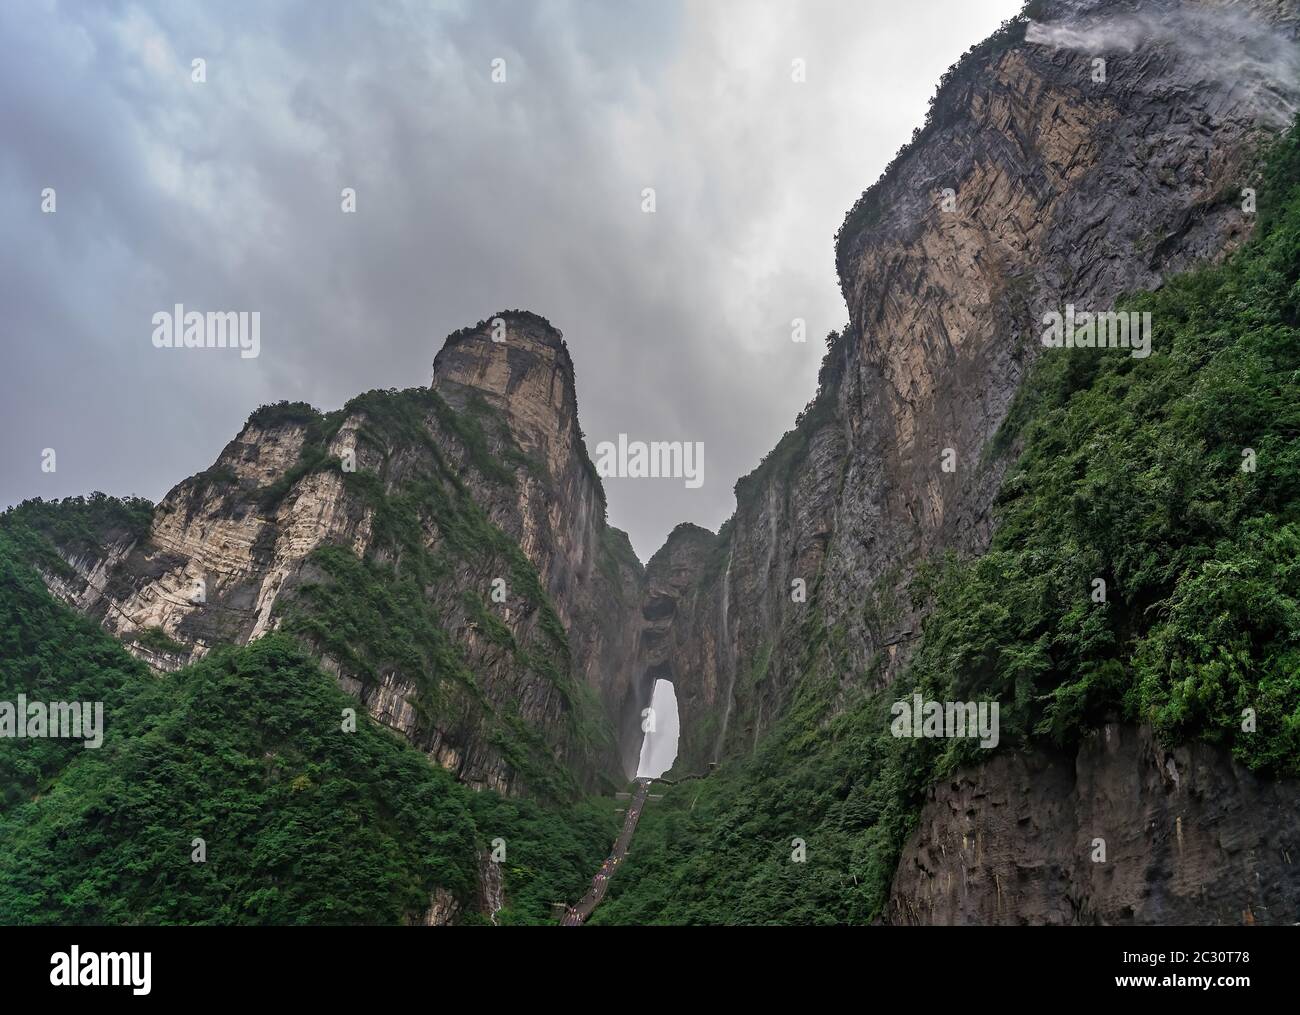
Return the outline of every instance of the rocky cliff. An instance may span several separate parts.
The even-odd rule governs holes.
[[[518,312],[451,336],[435,359],[433,386],[456,410],[469,411],[482,400],[504,420],[511,441],[529,460],[540,463],[543,469],[520,470],[512,502],[500,506],[494,516],[536,566],[569,638],[577,678],[599,694],[602,718],[615,720],[634,698],[631,660],[635,649],[642,568],[625,533],[605,523],[605,493],[587,451],[578,418],[573,363],[560,333],[536,315]],[[623,767],[632,775],[640,742],[639,728],[616,738],[621,756],[633,759]]]
[[[1105,311],[1122,292],[1157,286],[1165,275],[1233,249],[1250,230],[1241,202],[1260,144],[1288,122],[1300,97],[1296,6],[1267,0],[1240,4],[1047,0],[976,48],[943,78],[926,125],[846,217],[835,248],[850,324],[830,341],[817,399],[756,471],[737,484],[737,510],[709,553],[722,564],[651,586],[646,609],[658,615],[639,668],[676,681],[684,729],[697,730],[681,765],[694,768],[727,754],[742,754],[785,709],[800,678],[810,615],[843,646],[837,668],[845,688],[891,681],[919,630],[920,615],[905,592],[918,563],[946,550],[977,553],[988,544],[993,500],[1015,451],[994,443],[1025,371],[1040,351],[1041,315],[1066,304]],[[796,579],[810,590],[805,603],[795,596]],[[677,533],[660,554],[674,556]]]
[[[1042,314],[1066,306],[1107,311],[1124,292],[1158,287],[1165,277],[1235,249],[1253,225],[1243,205],[1261,146],[1289,123],[1300,101],[1298,14],[1295,3],[1058,2],[1029,4],[1029,15],[973,49],[942,81],[926,125],[850,212],[837,238],[837,261],[850,321],[829,338],[816,399],[759,468],[737,484],[737,512],[716,537],[679,528],[649,564],[639,667],[647,686],[660,677],[675,681],[684,730],[679,772],[750,753],[816,676],[833,684],[820,724],[864,691],[888,685],[902,672],[928,609],[908,593],[918,566],[947,552],[980,553],[990,544],[995,497],[1019,448],[999,435],[1022,380],[1041,350]],[[902,857],[887,918],[904,922],[1132,922],[1282,919],[1296,907],[1287,882],[1294,831],[1277,813],[1296,804],[1297,786],[1257,781],[1218,749],[1200,746],[1165,755],[1142,733],[1110,727],[1075,759],[1010,754],[937,789]],[[1082,844],[1107,831],[1124,868],[1093,864]]]
[[[72,573],[46,572],[52,590],[92,615],[158,669],[173,669],[224,644],[243,644],[276,627],[298,632],[378,720],[399,731],[466,782],[504,790],[563,793],[574,778],[590,787],[619,770],[612,716],[626,698],[640,567],[624,534],[605,525],[603,492],[588,459],[577,422],[572,363],[560,333],[531,313],[507,313],[453,335],[437,358],[432,389],[369,392],[329,415],[300,404],[259,409],[209,469],[177,485],[157,507],[143,539],[107,538],[98,551],[66,552]]]
[[[888,917],[894,923],[1063,924],[1235,924],[1291,922],[1300,907],[1300,880],[1295,876],[1296,843],[1300,841],[1300,796],[1294,783],[1260,779],[1233,762],[1223,751],[1198,742],[1166,751],[1154,739],[1149,728],[1109,724],[1090,736],[1073,757],[1038,752],[1001,754],[980,768],[962,771],[933,790],[895,879]]]

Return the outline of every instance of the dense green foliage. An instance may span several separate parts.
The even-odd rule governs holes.
[[[156,677],[93,624],[54,601],[21,558],[25,550],[0,532],[0,699],[104,701],[106,717],[103,747],[56,739],[0,740],[0,784],[6,790],[0,815],[0,923],[393,923],[419,916],[439,886],[473,907],[479,853],[498,837],[508,844],[503,870],[508,903],[497,922],[550,922],[549,902],[577,896],[613,836],[613,817],[586,803],[558,810],[471,792],[400,739],[359,714],[354,732],[343,731],[344,710],[357,707],[292,639],[278,634],[237,649],[225,649],[175,674]],[[195,837],[206,840],[206,863],[192,861]]]
[[[1275,149],[1260,196],[1261,217],[1251,242],[1222,265],[1202,268],[1123,302],[1122,308],[1153,313],[1153,354],[1140,360],[1121,350],[1045,350],[989,455],[1022,448],[999,497],[999,529],[989,552],[975,560],[936,560],[913,588],[932,607],[909,672],[890,690],[871,694],[826,721],[843,687],[845,636],[820,624],[815,591],[800,640],[807,650],[791,710],[750,757],[704,780],[683,783],[641,818],[634,853],[593,923],[857,923],[881,916],[903,841],[914,825],[926,788],[956,765],[979,760],[974,740],[893,738],[888,732],[890,702],[919,688],[929,700],[998,700],[1003,746],[1069,747],[1107,718],[1149,722],[1167,743],[1194,737],[1224,744],[1243,763],[1262,772],[1300,775],[1300,137],[1295,131]],[[789,862],[795,837],[806,842],[807,863]],[[1105,603],[1092,600],[1096,577],[1108,583]],[[1255,732],[1242,729],[1252,709]]]
[[[1276,150],[1260,206],[1267,212],[1251,245],[1228,263],[1176,277],[1159,290],[1126,300],[1122,308],[1152,313],[1154,354],[1143,360],[1119,351],[1048,349],[1008,423],[1024,449],[999,498],[1000,525],[990,552],[975,562],[944,562],[930,578],[936,606],[912,673],[919,684],[1002,702],[1003,738],[1045,735],[1064,745],[1108,715],[1149,722],[1169,742],[1193,736],[1230,745],[1236,758],[1251,767],[1300,775],[1300,334],[1296,322],[1300,301],[1300,156],[1294,135]],[[1094,580],[1105,581],[1105,602],[1093,602]],[[1253,709],[1255,730],[1242,729]]]
[[[27,500],[0,515],[0,528],[23,549],[27,559],[52,573],[67,577],[72,570],[58,550],[68,555],[97,554],[109,543],[129,542],[146,534],[154,508],[148,500],[133,497],[121,499],[96,492],[87,497],[70,497],[57,501],[45,501],[39,498]]]
[[[482,722],[488,739],[524,779],[532,792],[554,799],[575,797],[578,788],[571,774],[556,763],[550,746],[535,728],[521,721],[510,702],[496,709],[482,692],[460,649],[442,622],[439,611],[426,594],[425,574],[413,566],[399,570],[384,562],[362,560],[343,547],[325,546],[312,553],[311,562],[321,570],[323,580],[299,587],[285,612],[284,631],[305,636],[311,645],[340,663],[348,673],[364,683],[378,680],[381,670],[392,669],[411,675],[417,690],[412,702],[425,719],[437,718],[448,725]],[[545,675],[560,689],[571,689],[570,677],[551,657],[528,652],[517,644],[507,628],[485,608],[482,597],[467,592],[458,603],[474,617],[477,630],[513,655],[521,673],[531,670]],[[577,713],[586,716],[595,706],[584,700]]]
[[[504,875],[507,906],[496,914],[496,925],[546,924],[556,920],[551,903],[576,901],[586,889],[590,877],[604,859],[621,823],[607,801],[589,797],[562,810],[527,799],[505,798],[492,792],[470,794],[469,807],[482,843],[489,849],[495,838],[506,840],[506,855],[501,867]],[[480,918],[464,922],[486,922]]]
[[[807,647],[805,674],[791,708],[779,725],[760,740],[751,758],[724,766],[708,778],[685,781],[665,791],[665,799],[647,807],[636,832],[632,857],[611,884],[610,895],[593,916],[591,924],[776,924],[809,925],[869,922],[883,910],[901,844],[915,821],[916,802],[938,764],[941,740],[896,739],[887,733],[892,694],[874,694],[827,722],[825,717],[839,688],[835,672],[844,647],[840,632],[826,632],[811,618],[802,636]],[[796,839],[804,840],[806,863],[790,862]]]
[[[31,542],[42,538],[29,532],[29,540],[14,540],[12,518],[0,535],[0,701],[15,702],[19,693],[34,701],[104,701],[105,725],[115,723],[120,709],[126,705],[126,688],[148,682],[148,669],[95,627],[92,622],[55,602],[35,572],[23,562]],[[22,739],[0,738],[0,797],[5,809],[38,793],[49,778],[85,751],[80,742],[52,738]]]

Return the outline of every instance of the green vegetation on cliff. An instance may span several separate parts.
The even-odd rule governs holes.
[[[890,702],[918,689],[930,700],[999,700],[1003,749],[1035,745],[1069,748],[1107,718],[1151,723],[1167,744],[1194,737],[1220,743],[1245,765],[1269,774],[1300,775],[1300,137],[1295,130],[1273,152],[1258,202],[1262,213],[1252,240],[1222,265],[1198,269],[1122,302],[1122,309],[1153,313],[1153,354],[1140,360],[1121,350],[1045,350],[991,452],[1023,447],[998,499],[999,527],[989,553],[973,560],[937,560],[922,575],[913,592],[932,606],[909,671],[895,684],[826,719],[843,690],[843,635],[819,621],[816,585],[800,640],[807,650],[795,699],[779,726],[760,742],[752,758],[675,788],[640,821],[634,853],[592,923],[836,923],[869,921],[882,915],[902,844],[913,827],[927,787],[956,766],[981,760],[973,740],[895,739],[889,734]],[[796,837],[805,842],[807,863],[790,862]],[[1097,578],[1106,581],[1106,601],[1092,599]]]
[[[316,578],[296,587],[279,605],[285,631],[300,635],[364,685],[375,681],[394,669],[417,686],[416,707],[423,720],[482,727],[483,734],[535,794],[561,800],[577,796],[578,780],[557,759],[559,755],[601,757],[613,737],[589,691],[573,677],[568,636],[535,568],[513,537],[491,521],[487,506],[496,488],[514,489],[516,469],[535,476],[541,469],[519,450],[498,416],[480,399],[456,412],[434,390],[412,389],[401,391],[372,391],[351,400],[339,415],[332,414],[301,460],[337,465],[323,450],[346,418],[358,420],[358,471],[341,473],[347,492],[367,510],[372,544],[364,561],[346,546],[319,547],[309,558]],[[565,709],[563,726],[546,731],[521,720],[513,702],[492,704],[469,668],[465,642],[471,631],[511,656],[511,674],[537,676],[557,690]],[[485,606],[493,578],[506,580],[519,639]],[[464,458],[458,468],[449,449],[459,449]]]
[[[1153,355],[1142,360],[1117,351],[1047,350],[1022,393],[1007,425],[1023,442],[1023,452],[1000,493],[998,530],[989,553],[975,561],[941,563],[926,586],[936,604],[913,668],[913,680],[957,695],[999,699],[1004,740],[1044,736],[1063,746],[1110,715],[1152,724],[1168,743],[1192,737],[1224,744],[1248,767],[1300,776],[1300,409],[1300,151],[1294,134],[1275,150],[1260,203],[1263,215],[1254,240],[1227,263],[1174,277],[1162,289],[1123,301],[1121,308],[1153,315]]]
[[[59,501],[45,501],[39,498],[27,500],[0,515],[0,528],[24,550],[25,559],[54,575],[67,578],[74,572],[63,556],[99,555],[107,545],[129,543],[144,536],[148,530],[154,506],[147,500],[135,497],[120,499],[96,491],[87,497],[69,497]]]
[[[0,923],[393,923],[419,918],[437,888],[450,892],[476,922],[479,856],[498,837],[507,845],[503,874],[508,905],[497,917],[499,923],[550,923],[549,901],[578,895],[614,832],[614,820],[589,803],[558,809],[468,790],[400,738],[358,714],[354,733],[343,731],[344,712],[357,706],[292,638],[275,634],[241,648],[226,648],[174,674],[154,675],[97,626],[54,600],[28,565],[9,524],[0,535],[0,700],[103,701],[104,743],[98,750],[60,739],[0,739]],[[204,839],[205,862],[194,861],[195,839]]]

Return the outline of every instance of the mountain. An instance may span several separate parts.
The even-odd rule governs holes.
[[[688,756],[694,766],[751,750],[756,736],[783,715],[802,675],[802,627],[810,610],[791,598],[795,579],[820,588],[815,607],[825,628],[843,630],[845,679],[887,682],[898,673],[919,633],[919,616],[905,591],[919,563],[943,551],[978,553],[988,547],[994,524],[992,506],[1018,448],[991,453],[1015,396],[1039,352],[1042,314],[1067,304],[1107,311],[1120,294],[1155,287],[1168,275],[1235,248],[1251,228],[1240,199],[1267,131],[1287,125],[1298,95],[1295,53],[1281,69],[1260,64],[1236,77],[1220,77],[1201,57],[1205,46],[1265,50],[1296,37],[1297,11],[1274,3],[1197,7],[1179,3],[1069,3],[1030,4],[1031,16],[1084,37],[1093,23],[1130,31],[1131,48],[1106,52],[1106,81],[1093,82],[1093,51],[1025,40],[1027,20],[1008,24],[945,74],[924,127],[844,219],[835,248],[850,323],[830,338],[816,397],[776,448],[736,486],[737,508],[711,553],[723,566],[701,569],[693,582],[663,585],[655,609],[668,611],[667,599],[691,603],[664,638],[677,644],[673,668],[685,729],[713,732],[692,742]],[[660,553],[672,556],[680,539],[690,538],[694,560],[709,555],[680,529]],[[1162,28],[1143,37],[1131,12]],[[945,211],[945,189],[952,192],[955,210]],[[950,448],[954,469],[942,468]]]
[[[1297,12],[1292,4],[1042,3],[974,49],[942,81],[927,124],[846,217],[836,247],[850,324],[829,338],[817,398],[760,467],[737,484],[737,512],[715,539],[680,528],[646,569],[661,621],[647,660],[677,684],[690,768],[723,760],[719,774],[641,821],[636,857],[594,922],[1290,922],[1300,909],[1290,868],[1297,797],[1295,584],[1278,575],[1296,516],[1290,374],[1297,354],[1293,295],[1294,140],[1260,181],[1259,158],[1296,110]],[[961,742],[891,738],[891,704],[916,692],[933,701],[1000,701],[1003,750],[988,755]],[[1067,307],[1107,312],[1118,304],[1155,317],[1154,354],[1042,348],[1044,314]],[[1242,489],[1243,449],[1273,448],[1270,476]],[[1221,270],[1187,271],[1236,251],[1254,227],[1258,242]],[[1245,208],[1256,189],[1267,196],[1268,233]],[[1246,607],[1253,580],[1270,590]],[[1100,578],[1110,598],[1091,600]]]
[[[623,617],[634,609],[641,569],[624,533],[605,525],[605,498],[578,431],[572,362],[560,333],[535,314],[501,314],[506,341],[493,342],[491,320],[451,336],[437,358],[431,388],[367,392],[327,415],[299,402],[258,409],[210,468],[178,484],[158,505],[144,534],[109,532],[98,547],[62,547],[66,566],[45,571],[51,589],[128,643],[131,651],[159,669],[172,670],[203,657],[219,644],[246,644],[277,628],[298,633],[368,711],[472,786],[564,796],[617,774],[620,762],[612,721],[627,699],[634,627]]]
[[[1295,457],[1300,160],[1291,124],[1300,101],[1300,15],[1292,3],[1036,0],[943,76],[926,123],[846,216],[834,243],[849,323],[829,336],[815,396],[783,439],[736,488],[736,511],[717,533],[683,523],[643,567],[606,516],[605,497],[579,427],[574,365],[559,331],[532,312],[503,311],[446,338],[429,387],[364,393],[332,413],[289,402],[258,409],[210,468],[180,483],[156,506],[101,498],[19,506],[0,525],[15,575],[33,565],[52,594],[113,635],[109,687],[127,711],[144,673],[198,696],[207,681],[230,681],[250,705],[229,720],[264,739],[254,703],[280,681],[303,701],[359,701],[373,723],[400,735],[401,766],[421,752],[456,778],[423,791],[419,823],[466,806],[457,843],[413,845],[410,828],[382,826],[394,864],[375,918],[440,922],[496,912],[483,855],[493,827],[472,809],[543,808],[497,822],[541,829],[533,843],[566,842],[563,861],[543,879],[508,872],[504,888],[522,920],[545,917],[542,890],[574,898],[606,827],[594,811],[565,839],[565,809],[634,775],[642,714],[657,678],[675,684],[682,734],[672,787],[640,817],[635,846],[592,923],[1294,922],[1300,907],[1291,868],[1300,777],[1300,592],[1292,561],[1300,541],[1300,464]],[[0,887],[51,860],[61,800],[92,824],[91,761],[50,756],[0,829]],[[999,745],[893,735],[893,704],[916,693],[931,701],[999,703]],[[1045,314],[1150,313],[1149,350],[1044,347]],[[309,901],[261,908],[257,869],[239,873],[248,919],[324,919]],[[54,607],[16,576],[8,615],[26,643],[51,636],[30,621]],[[338,745],[310,736],[310,764],[343,779]],[[152,727],[137,715],[123,757],[142,757]],[[395,808],[378,784],[353,791],[378,815]],[[438,872],[409,865],[413,848],[448,858]],[[188,697],[159,708],[182,724]],[[117,832],[119,847],[148,822]]]

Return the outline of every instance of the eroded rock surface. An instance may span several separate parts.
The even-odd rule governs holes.
[[[1196,742],[1167,751],[1159,746],[1149,728],[1110,724],[1092,734],[1073,757],[1041,753],[997,755],[981,767],[961,771],[932,790],[918,828],[906,846],[894,882],[887,919],[895,923],[993,924],[1294,924],[1300,918],[1300,783],[1259,779],[1216,747]]]

